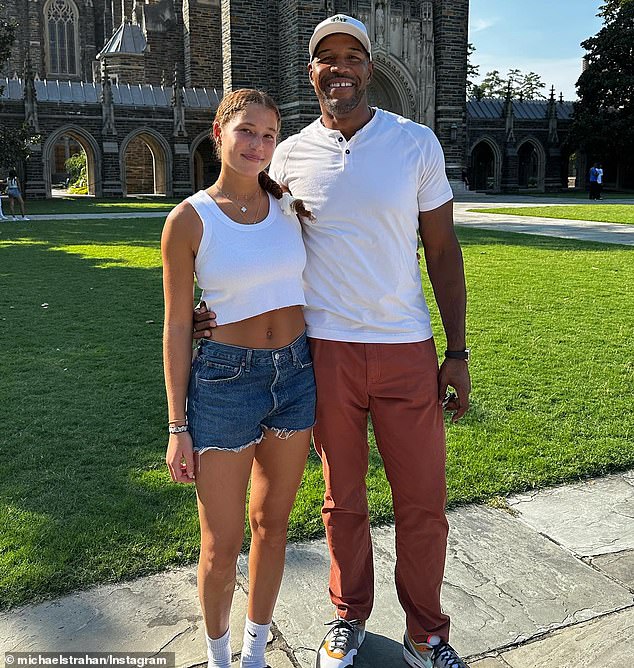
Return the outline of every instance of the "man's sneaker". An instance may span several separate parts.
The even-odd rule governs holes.
[[[316,668],[342,668],[352,665],[358,650],[365,638],[365,624],[358,620],[348,621],[338,617],[334,621],[326,623],[331,627],[324,638],[317,653]]]
[[[428,642],[418,643],[412,640],[407,631],[404,638],[404,658],[407,663],[414,668],[469,668],[465,662],[461,660],[453,648],[447,643],[443,641],[437,636],[429,636]]]

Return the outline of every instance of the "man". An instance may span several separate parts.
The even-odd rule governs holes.
[[[318,25],[310,41],[309,78],[320,103],[321,117],[277,147],[270,175],[304,201],[317,219],[302,226],[308,259],[305,273],[306,319],[316,375],[318,403],[314,442],[322,461],[326,488],[323,516],[331,556],[330,593],[337,615],[318,651],[317,668],[343,668],[352,664],[365,635],[365,624],[373,605],[373,564],[365,480],[368,464],[367,417],[369,412],[393,496],[397,545],[396,588],[406,615],[404,659],[417,668],[467,668],[448,644],[449,618],[441,612],[440,599],[448,528],[445,515],[445,449],[442,407],[448,385],[457,391],[445,403],[455,422],[467,411],[470,386],[465,343],[465,286],[461,251],[453,230],[451,190],[446,177],[441,147],[430,129],[368,105],[367,88],[372,76],[371,44],[364,24],[350,17],[337,14]],[[417,255],[417,232],[422,238],[426,264],[447,337],[447,353],[439,370],[421,283]]]
[[[594,200],[599,199],[599,170],[598,163],[594,163],[589,172],[589,199]]]

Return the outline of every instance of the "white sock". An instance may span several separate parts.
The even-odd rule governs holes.
[[[213,639],[206,635],[208,655],[208,668],[231,668],[231,657],[230,634],[229,628],[222,637]]]
[[[248,617],[246,618],[241,657],[240,668],[265,668],[266,663],[264,657],[271,623],[265,624],[257,624],[253,622]]]

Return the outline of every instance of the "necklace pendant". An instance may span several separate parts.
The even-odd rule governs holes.
[[[247,208],[246,206],[242,206],[241,208],[240,206],[240,209],[242,213],[246,213],[247,212]]]

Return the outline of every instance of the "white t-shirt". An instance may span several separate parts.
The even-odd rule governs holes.
[[[305,315],[308,335],[315,338],[351,342],[400,343],[426,340],[432,336],[428,310],[422,291],[417,254],[418,211],[430,211],[451,200],[453,195],[446,176],[441,146],[431,129],[394,114],[376,108],[373,119],[347,141],[339,131],[326,129],[319,119],[277,146],[270,169],[271,177],[289,188],[294,196],[302,198],[318,220],[302,224],[308,260],[303,274],[306,302]]]

